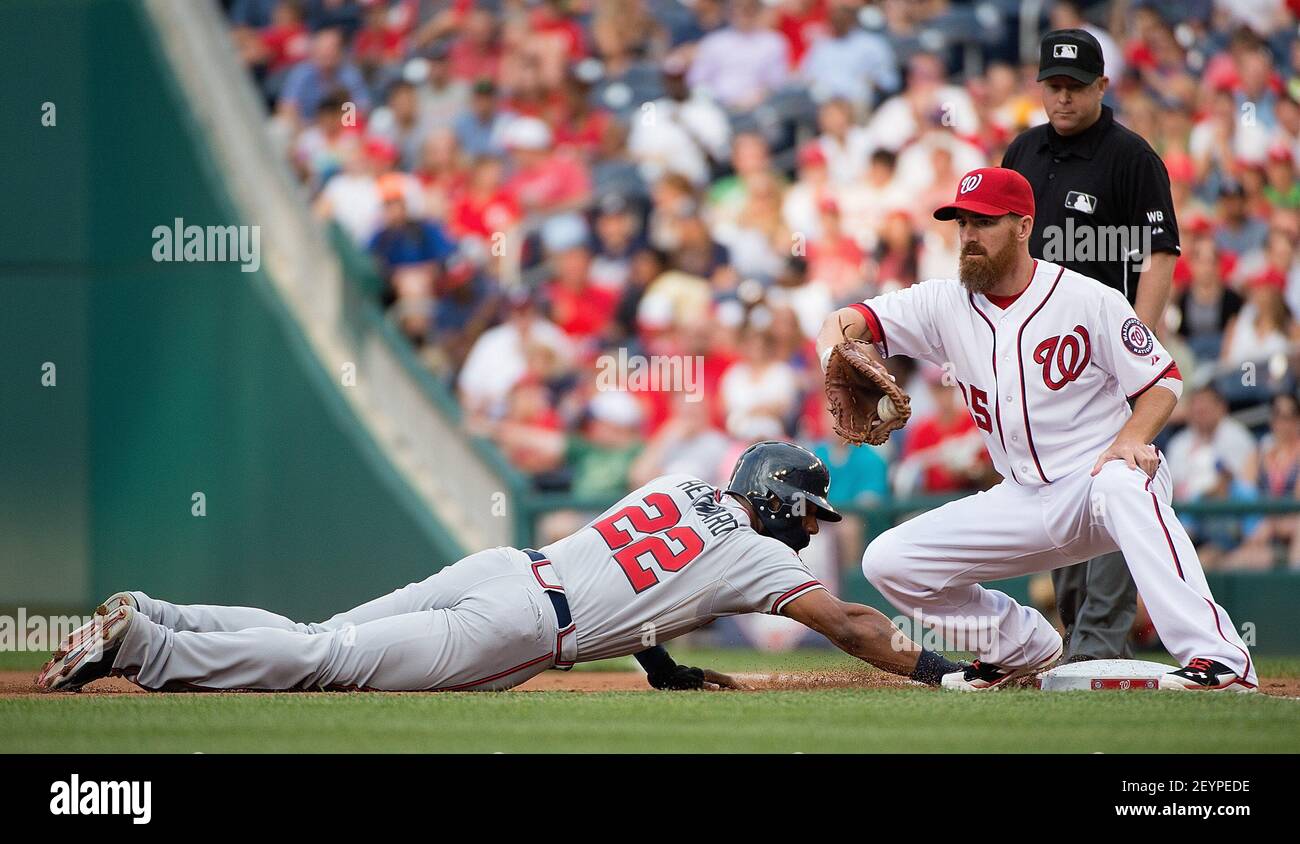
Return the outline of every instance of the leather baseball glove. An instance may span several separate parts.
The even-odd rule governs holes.
[[[911,415],[910,398],[898,385],[885,367],[867,354],[868,343],[855,339],[847,339],[833,348],[826,366],[825,387],[829,410],[835,419],[834,432],[849,443],[879,445],[887,440],[891,432],[903,428]],[[886,405],[883,409],[881,399],[886,397],[892,402],[892,408]]]

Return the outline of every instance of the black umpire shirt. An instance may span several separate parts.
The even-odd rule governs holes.
[[[1179,239],[1167,171],[1161,159],[1143,138],[1115,121],[1112,108],[1103,105],[1101,117],[1084,131],[1072,136],[1061,136],[1047,123],[1028,129],[1015,138],[1005,153],[1002,166],[1020,172],[1032,186],[1037,210],[1030,242],[1031,254],[1091,277],[1124,293],[1132,305],[1135,300],[1142,256],[1147,251],[1180,254]]]

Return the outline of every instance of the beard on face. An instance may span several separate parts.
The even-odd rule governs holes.
[[[963,285],[972,293],[984,293],[993,288],[997,282],[1008,274],[1015,263],[1017,242],[1012,239],[993,255],[988,255],[981,247],[973,245],[963,248],[959,264],[959,278]]]

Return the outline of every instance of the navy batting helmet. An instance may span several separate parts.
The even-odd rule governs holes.
[[[751,446],[739,456],[726,490],[744,496],[754,508],[764,533],[778,539],[796,551],[808,546],[809,536],[803,527],[803,514],[814,513],[821,521],[838,522],[842,517],[830,504],[826,497],[830,482],[829,471],[823,461],[806,449],[790,443],[778,441],[764,441]]]

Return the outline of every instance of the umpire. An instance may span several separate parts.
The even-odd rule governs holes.
[[[1024,131],[1008,147],[1001,166],[1019,171],[1033,187],[1037,213],[1030,241],[1031,253],[1096,279],[1124,293],[1144,324],[1159,333],[1180,245],[1167,172],[1160,158],[1143,138],[1117,123],[1111,108],[1101,103],[1108,85],[1099,41],[1083,29],[1066,29],[1048,33],[1041,42],[1038,80],[1048,123]],[[1065,632],[1067,661],[1131,657],[1128,636],[1136,614],[1136,587],[1121,553],[1117,552],[1052,572],[1057,604]],[[1080,239],[1092,235],[1091,245]]]

